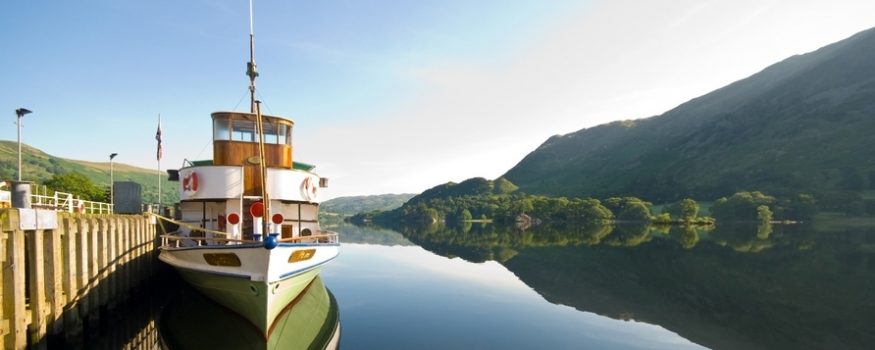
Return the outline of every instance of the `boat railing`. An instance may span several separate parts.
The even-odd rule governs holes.
[[[281,243],[307,243],[311,242],[324,243],[330,243],[334,244],[339,243],[338,234],[332,231],[319,231],[318,234],[306,236],[291,237],[285,238],[280,238],[278,241]]]
[[[175,248],[195,246],[215,246],[241,244],[264,243],[260,240],[234,239],[230,238],[187,236],[183,236],[175,234],[165,234],[160,236],[162,241],[161,246],[168,248]],[[307,236],[291,237],[278,239],[278,243],[290,243],[335,244],[339,242],[337,233],[329,231],[321,231],[319,234]]]
[[[199,227],[183,221],[174,220],[163,216],[152,213],[147,213],[156,219],[156,223],[164,234],[160,235],[162,241],[160,246],[168,248],[210,245],[223,245],[240,244],[263,243],[263,240],[249,239],[227,238],[228,234],[227,232],[215,230]],[[278,237],[278,243],[316,243],[335,244],[339,243],[338,235],[336,232],[320,230],[315,234],[290,237]],[[168,233],[165,229],[164,222],[171,224],[177,225],[181,228],[187,229],[187,231],[177,231]],[[192,233],[197,231],[198,235],[192,235]],[[209,238],[208,234],[214,236]],[[185,234],[179,234],[185,232]]]

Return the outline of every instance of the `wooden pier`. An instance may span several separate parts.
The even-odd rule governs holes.
[[[71,339],[82,335],[84,330],[99,323],[101,314],[113,309],[127,298],[131,291],[152,276],[156,262],[156,228],[146,215],[88,215],[57,212],[56,228],[44,229],[21,229],[22,214],[16,209],[0,209],[0,278],[3,282],[0,297],[0,349],[47,349],[51,337]],[[127,348],[154,348],[158,341],[153,321],[146,320],[143,328],[129,331],[118,343]]]

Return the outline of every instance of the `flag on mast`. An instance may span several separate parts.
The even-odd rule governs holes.
[[[161,159],[163,155],[162,142],[161,119],[160,113],[158,116],[158,127],[156,133],[155,138],[157,142],[157,156],[158,170],[157,174],[158,178],[157,185],[158,191],[157,195],[158,201],[158,212],[161,213],[161,203],[162,205],[161,196]]]
[[[162,144],[162,135],[160,117],[159,118],[158,126],[155,138],[157,141],[157,160],[159,161],[161,160],[163,155]]]

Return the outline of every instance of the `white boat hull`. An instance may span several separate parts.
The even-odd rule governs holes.
[[[247,319],[267,337],[273,322],[286,305],[290,304],[311,282],[318,274],[324,264],[338,256],[338,244],[281,243],[275,249],[266,249],[259,243],[221,246],[163,247],[158,258],[176,268],[183,279],[210,298]],[[238,265],[231,254],[239,259],[239,266],[223,266],[223,264]],[[293,256],[310,258],[292,262]]]

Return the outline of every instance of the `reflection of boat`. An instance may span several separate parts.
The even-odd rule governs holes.
[[[269,338],[265,339],[259,332],[254,330],[243,320],[228,314],[226,309],[201,297],[195,292],[188,289],[179,294],[162,312],[158,324],[159,334],[164,348],[176,349],[337,349],[340,336],[339,310],[335,298],[325,287],[318,275],[298,297],[285,307],[286,311],[278,317]]]
[[[268,336],[273,322],[284,306],[296,298],[317,275],[322,265],[335,258],[338,253],[337,233],[322,231],[317,220],[319,189],[327,185],[327,180],[312,172],[313,166],[292,161],[292,121],[281,117],[261,115],[260,102],[255,100],[255,68],[253,51],[248,67],[252,107],[251,113],[229,112],[213,112],[213,160],[189,162],[177,172],[170,171],[180,183],[180,202],[177,207],[179,221],[167,220],[181,226],[177,232],[162,236],[160,259],[173,266],[186,281],[214,300],[243,316]]]

